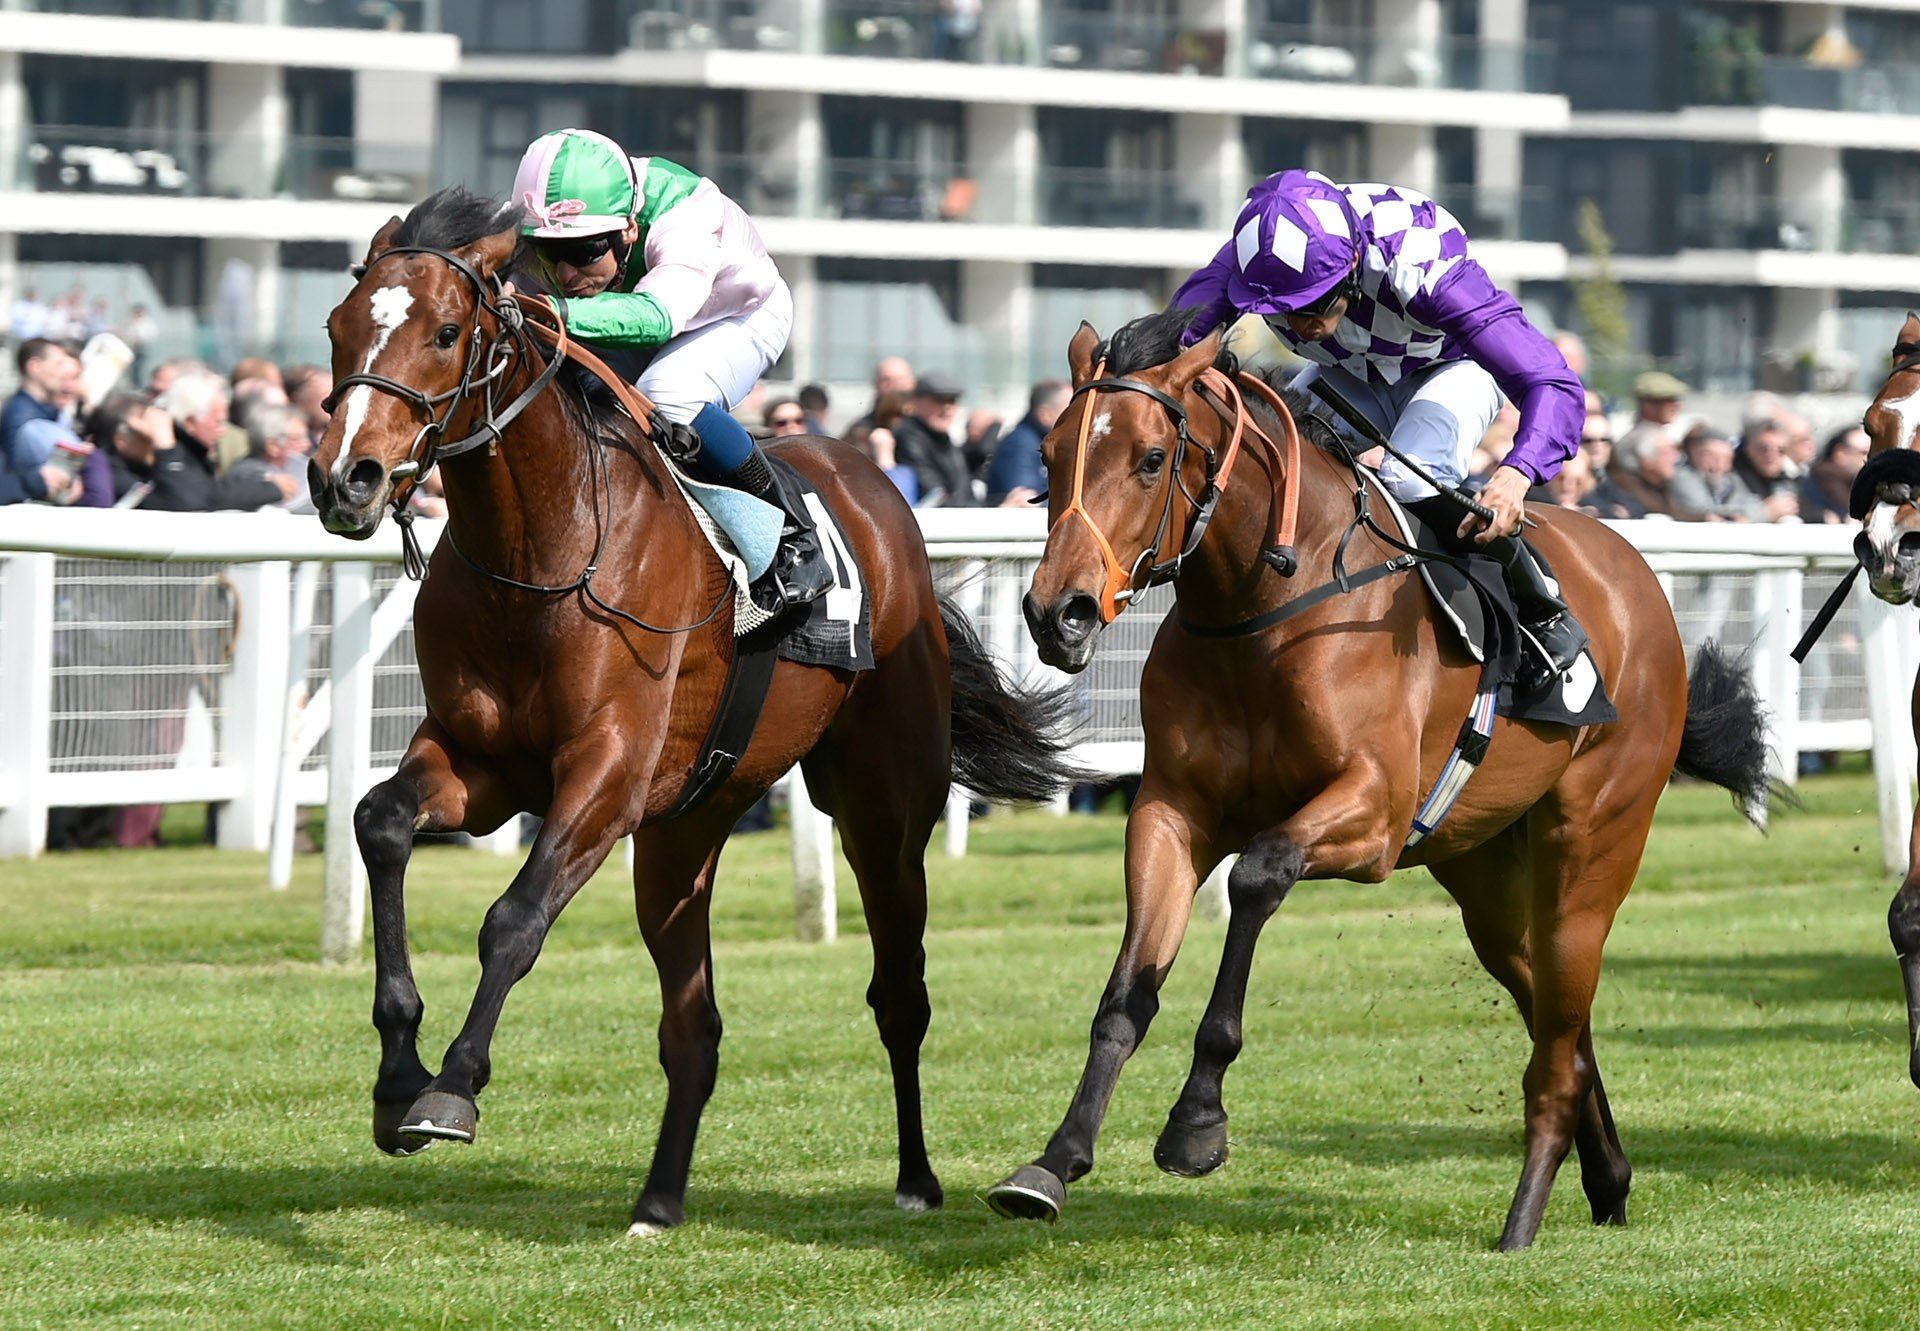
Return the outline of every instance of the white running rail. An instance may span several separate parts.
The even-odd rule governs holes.
[[[358,545],[327,534],[313,519],[270,514],[178,515],[11,506],[0,534],[0,856],[34,855],[44,848],[49,807],[206,801],[219,805],[219,845],[269,852],[269,883],[289,881],[297,807],[326,805],[329,827],[351,828],[351,808],[366,788],[392,770],[421,714],[409,616],[416,587],[400,576],[398,536],[391,527]],[[1801,753],[1871,750],[1877,777],[1882,859],[1890,873],[1905,871],[1915,775],[1909,704],[1920,642],[1908,615],[1871,598],[1862,582],[1803,670],[1787,652],[1851,558],[1851,527],[1643,522],[1615,524],[1660,573],[1689,649],[1710,638],[1751,653],[1755,682],[1773,714],[1772,741],[1784,779],[1794,780]],[[1044,515],[1034,510],[924,510],[919,515],[939,582],[958,598],[992,651],[1024,682],[1065,682],[1036,661],[1019,606],[1044,541]],[[1159,588],[1105,631],[1092,668],[1072,682],[1084,705],[1078,762],[1113,777],[1139,773],[1143,757],[1136,698],[1140,668],[1170,597]],[[798,797],[803,813],[795,840],[797,932],[812,939],[833,937],[834,894],[830,828]],[[327,837],[323,954],[337,958],[358,955],[365,895],[359,858],[351,834]],[[967,819],[948,818],[948,853],[964,854]],[[519,828],[511,823],[486,844],[502,854],[517,850]],[[437,541],[438,524],[419,523],[424,545]],[[353,722],[344,736],[330,722],[341,715]]]

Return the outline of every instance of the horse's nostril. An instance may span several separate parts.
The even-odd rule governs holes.
[[[347,474],[342,489],[357,503],[361,503],[375,493],[386,477],[386,468],[373,458],[362,458],[355,462]]]
[[[1092,597],[1084,593],[1075,593],[1056,611],[1056,620],[1062,638],[1070,642],[1076,642],[1088,636],[1098,624],[1098,605]]]
[[[1920,557],[1920,532],[1907,532],[1902,535],[1897,545],[1896,554],[1897,558],[1904,560]]]
[[[307,479],[309,495],[317,499],[325,493],[327,482],[325,473],[319,465],[317,461],[310,458],[307,464]]]

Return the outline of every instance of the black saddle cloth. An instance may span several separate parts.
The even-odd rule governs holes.
[[[1517,688],[1524,647],[1518,617],[1501,563],[1483,554],[1458,555],[1446,549],[1424,522],[1396,502],[1390,506],[1402,522],[1408,544],[1441,557],[1419,563],[1420,574],[1441,621],[1465,650],[1483,665],[1483,679],[1498,688],[1497,713],[1512,719],[1578,726],[1604,724],[1618,717],[1589,652],[1584,651],[1570,670],[1554,677],[1547,687],[1521,695]],[[1533,554],[1550,578],[1553,572],[1536,547]]]

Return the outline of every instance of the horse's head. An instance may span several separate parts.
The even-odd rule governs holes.
[[[1854,546],[1876,596],[1895,604],[1911,603],[1920,592],[1920,451],[1920,316],[1909,312],[1893,351],[1894,367],[1865,414],[1864,425],[1871,441],[1869,457],[1854,483],[1851,510],[1865,525]]]
[[[378,528],[385,508],[431,464],[433,451],[448,428],[467,418],[468,396],[507,368],[499,356],[499,276],[519,245],[519,210],[454,189],[440,192],[414,208],[404,221],[396,216],[375,234],[355,285],[328,318],[335,386],[329,423],[309,463],[310,490],[322,523],[332,532],[363,540]]]
[[[1050,533],[1023,608],[1042,661],[1075,673],[1090,662],[1095,637],[1175,554],[1181,550],[1206,481],[1207,450],[1190,446],[1188,394],[1202,374],[1214,365],[1221,343],[1217,332],[1186,351],[1177,351],[1177,335],[1185,320],[1160,314],[1128,326],[1103,353],[1100,336],[1084,322],[1067,350],[1076,394],[1042,444],[1048,474]],[[1140,356],[1149,334],[1160,339],[1163,350],[1156,363]]]

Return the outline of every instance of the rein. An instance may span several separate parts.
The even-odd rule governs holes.
[[[1293,546],[1298,504],[1297,487],[1289,482],[1299,469],[1300,443],[1297,428],[1283,401],[1268,386],[1249,375],[1238,376],[1263,394],[1282,421],[1287,442],[1285,465],[1278,445],[1250,418],[1236,380],[1215,369],[1206,370],[1199,381],[1211,396],[1203,396],[1232,430],[1221,452],[1192,439],[1188,409],[1178,399],[1143,381],[1126,377],[1107,378],[1104,357],[1096,367],[1094,377],[1075,388],[1073,397],[1088,393],[1075,446],[1073,483],[1068,505],[1050,529],[1049,537],[1076,516],[1092,536],[1107,574],[1098,603],[1103,624],[1110,623],[1140,591],[1172,581],[1203,539],[1248,435],[1272,457],[1276,503],[1262,557],[1283,576],[1291,576],[1298,566]],[[1165,407],[1174,421],[1176,436],[1162,508],[1153,539],[1129,569],[1122,567],[1105,535],[1084,505],[1084,482],[1094,411],[1094,395],[1100,391],[1141,393]],[[1176,494],[1184,497],[1195,512],[1185,540],[1171,559],[1159,561],[1159,553],[1170,533]],[[1188,447],[1199,447],[1205,455],[1205,485],[1198,497],[1187,489],[1182,466]]]
[[[391,255],[417,253],[438,257],[459,272],[474,289],[476,301],[466,363],[455,387],[432,395],[383,375],[361,372],[342,378],[323,405],[330,413],[346,388],[362,384],[400,398],[428,417],[409,447],[407,459],[392,469],[392,476],[418,484],[439,461],[498,444],[507,428],[553,383],[563,362],[572,359],[607,385],[626,414],[644,431],[650,431],[654,405],[565,332],[564,302],[519,294],[506,298],[498,275],[483,275],[459,255],[429,246],[389,248],[368,262],[367,269]],[[578,592],[602,611],[653,634],[672,635],[694,631],[713,622],[732,599],[733,585],[729,577],[712,607],[700,619],[680,626],[654,625],[605,601],[591,586],[612,527],[612,501],[604,450],[588,437],[586,444],[599,524],[594,551],[580,574],[567,584],[543,585],[513,579],[483,566],[459,548],[450,524],[445,534],[449,546],[468,567],[489,580],[522,591],[555,596]],[[406,506],[413,485],[397,490],[391,501],[393,517],[402,532],[404,568],[416,582],[425,577],[426,563],[412,528],[414,514]],[[451,421],[477,389],[482,390],[483,424],[451,444],[440,442]],[[503,408],[498,405],[499,388],[508,372],[532,357],[545,361],[540,373]],[[499,330],[487,345],[481,315],[492,314]],[[551,314],[551,326],[530,314]],[[543,357],[536,343],[544,343],[553,353]]]

